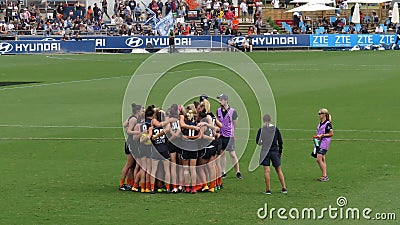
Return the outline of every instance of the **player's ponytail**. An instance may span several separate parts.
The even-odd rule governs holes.
[[[330,114],[328,113],[327,112],[326,119],[330,122],[332,122],[332,118]]]

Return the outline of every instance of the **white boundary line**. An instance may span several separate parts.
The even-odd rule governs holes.
[[[100,126],[78,125],[33,125],[11,124],[0,124],[0,127],[9,127],[30,128],[61,128],[82,129],[123,129],[122,126]],[[374,133],[400,133],[400,130],[361,130],[351,129],[349,130],[335,130],[333,131],[340,132],[355,132]],[[280,128],[280,130],[285,131],[295,131],[310,132],[314,132],[317,130],[309,129],[308,129],[286,128]],[[245,130],[250,129],[248,128],[235,128],[238,130]],[[258,128],[250,128],[251,131],[252,130],[258,130]]]
[[[71,125],[21,125],[16,124],[12,125],[0,125],[0,127],[10,127],[29,128],[76,128],[80,129],[84,128],[91,129],[122,129],[122,125],[121,127],[103,126],[89,126],[81,125],[83,126],[77,125],[79,126]]]
[[[115,140],[122,141],[126,139],[122,138],[109,138],[105,137],[103,138],[99,137],[83,138],[63,137],[25,137],[27,138],[19,137],[2,137],[1,136],[0,141],[5,141],[10,140],[8,141],[19,140],[35,140],[33,141],[40,140],[45,140],[43,141],[50,140],[69,140],[84,141],[97,140],[106,141]],[[334,139],[334,141],[343,141],[362,142],[360,141],[367,142],[400,142],[400,140],[398,139],[392,139],[394,140],[386,139]],[[287,141],[304,141],[311,142],[311,140],[310,139],[302,138],[288,138],[284,140]],[[247,140],[245,139],[236,139],[239,140]]]

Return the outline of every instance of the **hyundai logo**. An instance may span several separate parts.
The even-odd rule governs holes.
[[[135,48],[141,46],[143,43],[143,39],[136,37],[132,37],[127,39],[126,38],[125,44],[130,47]]]
[[[245,37],[234,37],[233,40],[235,44],[238,44],[238,46],[241,46],[245,40]]]
[[[12,44],[6,42],[2,42],[1,44],[0,42],[0,54],[4,54],[12,51],[13,49],[13,48]]]

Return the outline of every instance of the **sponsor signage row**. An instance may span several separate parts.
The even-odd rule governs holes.
[[[159,49],[164,48],[169,46],[169,38],[166,36],[97,36],[83,37],[83,41],[60,41],[61,37],[57,36],[46,38],[35,36],[20,36],[18,41],[6,41],[0,42],[0,54],[17,54],[32,53],[55,52],[65,52],[69,53],[80,52],[95,52],[95,50],[120,49],[132,49],[136,48]],[[394,43],[396,37],[395,34],[347,34],[329,35],[259,35],[250,37],[254,48],[292,48],[299,47],[322,48],[350,48],[356,45],[364,46],[371,45],[385,44],[389,45]],[[230,36],[175,36],[175,48],[211,48],[226,47]],[[245,42],[246,37],[242,36],[233,37],[234,42],[240,46]]]

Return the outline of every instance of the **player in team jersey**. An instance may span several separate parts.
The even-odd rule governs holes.
[[[190,192],[194,194],[197,192],[196,187],[197,177],[196,166],[198,155],[199,146],[196,144],[198,144],[195,140],[199,138],[202,134],[199,127],[196,126],[197,124],[195,116],[196,114],[196,109],[194,104],[190,104],[186,109],[186,113],[183,118],[183,121],[180,117],[180,124],[182,131],[182,155],[181,155],[183,162],[184,177],[185,183],[186,189],[185,187],[185,192],[189,193]],[[189,179],[191,179],[191,190],[190,186]]]
[[[140,175],[141,193],[150,193],[150,189],[151,187],[150,183],[151,161],[150,157],[151,155],[151,148],[152,144],[150,139],[152,134],[150,132],[151,122],[153,118],[154,112],[154,105],[148,107],[145,111],[145,117],[140,126],[141,136],[140,135],[139,154],[139,162],[142,169],[140,171]]]
[[[221,124],[217,119],[215,115],[211,112],[211,108],[210,103],[207,99],[204,99],[199,106],[204,108],[203,111],[207,116],[204,125],[205,125],[204,130],[205,135],[213,137],[213,141],[209,144],[204,156],[201,157],[208,161],[207,166],[209,174],[210,180],[210,192],[213,192],[218,189],[222,186],[222,180],[220,174],[221,169],[217,163],[217,158],[219,154],[219,149],[221,148],[221,144],[219,139],[217,135],[219,131],[219,127]],[[204,124],[199,124],[202,125]]]
[[[142,107],[134,103],[133,102],[131,106],[132,110],[132,115],[123,123],[123,127],[124,127],[128,137],[125,143],[125,148],[126,162],[123,168],[120,181],[119,190],[130,190],[134,182],[134,174],[133,167],[136,158],[133,157],[134,154],[137,153],[138,139],[139,132],[133,130],[135,126],[138,122],[138,119],[141,115],[142,111]],[[126,176],[127,177],[127,181],[125,185]]]
[[[177,145],[179,145],[179,141],[181,137],[181,129],[179,123],[179,106],[176,104],[172,104],[170,108],[169,115],[169,123],[167,123],[164,129],[165,129],[168,139],[167,143],[170,155],[171,167],[170,165],[171,173],[171,183],[173,186],[172,193],[177,193],[178,191],[178,185],[182,182],[178,174],[179,167],[177,167],[177,163],[179,163],[177,159],[177,154],[181,151]]]
[[[131,149],[131,152],[133,156],[136,161],[136,165],[134,168],[134,180],[133,185],[131,190],[134,192],[138,192],[139,191],[140,173],[141,169],[142,169],[139,162],[140,157],[139,152],[140,139],[141,131],[141,126],[142,122],[144,119],[144,109],[142,106],[141,110],[141,114],[139,118],[138,116],[138,121],[134,127],[133,131],[137,133],[139,135],[134,135],[134,145]]]
[[[167,137],[165,134],[164,126],[165,114],[162,110],[156,109],[155,115],[152,121],[152,125],[150,128],[152,135],[152,142],[153,144],[151,152],[152,165],[151,174],[151,194],[155,194],[155,178],[160,160],[163,164],[163,169],[164,180],[166,183],[166,189],[167,193],[170,193],[170,164],[168,160],[170,159],[169,151],[167,143]]]
[[[198,124],[201,128],[202,136],[202,140],[201,142],[202,148],[199,155],[198,162],[199,167],[198,168],[198,173],[203,185],[202,191],[207,191],[214,192],[215,185],[216,173],[214,162],[209,160],[216,155],[215,146],[215,128],[212,122],[212,118],[207,112],[205,108],[205,102],[209,103],[208,100],[204,100],[197,108],[198,114]],[[210,188],[208,185],[208,177],[210,181]]]

